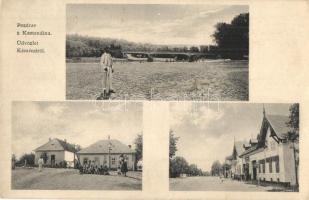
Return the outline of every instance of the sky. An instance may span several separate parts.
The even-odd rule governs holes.
[[[198,167],[206,171],[210,171],[212,163],[216,160],[218,160],[222,163],[225,159],[225,157],[232,154],[234,139],[235,137],[235,141],[247,141],[251,138],[256,138],[260,130],[263,117],[263,104],[243,103],[223,103],[217,104],[215,103],[205,104],[199,103],[195,104],[186,102],[188,103],[172,103],[170,107],[170,128],[179,139],[177,146],[176,156],[182,156],[191,164],[197,164]],[[289,110],[290,104],[264,104],[266,114],[273,115],[289,115]]]
[[[68,34],[76,34],[100,37],[105,37],[119,39],[123,39],[134,42],[158,44],[181,45],[202,45],[213,44],[213,40],[211,36],[215,30],[215,25],[219,22],[225,22],[230,23],[234,17],[241,13],[249,12],[249,7],[246,5],[208,5],[204,4],[196,5],[184,4],[186,5],[152,4],[91,4],[68,4],[66,14],[66,30]]]
[[[142,103],[120,103],[115,102],[111,103],[107,102],[96,103],[92,102],[14,102],[12,110],[12,130],[13,134],[12,143],[12,151],[18,158],[25,153],[31,153],[36,148],[48,142],[49,138],[54,138],[65,139],[70,143],[78,144],[85,147],[100,140],[108,139],[108,134],[113,139],[117,139],[127,145],[132,144],[137,135],[142,133]]]

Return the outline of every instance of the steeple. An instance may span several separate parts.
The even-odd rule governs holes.
[[[263,116],[266,117],[266,114],[264,104],[263,105]]]

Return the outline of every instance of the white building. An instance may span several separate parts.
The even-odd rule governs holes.
[[[93,144],[88,147],[83,149],[78,152],[77,153],[78,156],[81,164],[83,165],[88,163],[91,162],[98,166],[107,166],[111,169],[117,169],[119,166],[119,159],[121,155],[122,155],[127,158],[127,164],[128,170],[135,170],[135,166],[136,162],[135,152],[131,147],[131,146],[126,145],[117,140],[113,140],[107,139],[109,140],[101,140]]]
[[[232,154],[225,159],[225,163],[230,166],[229,170],[225,172],[226,176],[226,177],[230,177],[235,179],[242,180],[243,178],[243,173],[242,164],[243,166],[242,158],[238,157],[245,151],[244,145],[247,143],[244,141],[237,141],[235,142],[234,142]]]
[[[287,124],[288,120],[289,120],[288,116],[276,115],[266,115],[264,110],[264,115],[261,126],[260,131],[257,137],[257,143],[251,143],[250,147],[245,150],[240,156],[242,158],[243,166],[243,170],[244,174],[247,179],[264,181],[273,182],[278,182],[283,183],[287,185],[296,185],[298,178],[296,174],[297,170],[296,168],[295,149],[298,149],[298,144],[295,144],[287,139],[288,133],[290,130]]]
[[[75,146],[69,143],[65,140],[61,140],[56,138],[52,139],[49,139],[49,141],[43,145],[35,149],[35,163],[37,166],[39,158],[43,157],[45,163],[44,164],[52,167],[59,166],[65,161],[67,165],[67,167],[74,167],[75,153],[76,151]]]

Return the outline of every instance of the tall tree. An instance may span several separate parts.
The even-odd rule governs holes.
[[[169,158],[173,158],[171,157],[175,156],[175,154],[177,150],[177,143],[179,139],[179,137],[176,137],[173,132],[173,130],[170,130],[169,137]]]
[[[189,165],[185,158],[176,156],[176,157],[170,160],[170,168],[169,166],[170,172],[170,177],[178,177],[183,173],[187,173],[189,168]]]
[[[249,13],[244,13],[239,15],[234,18],[233,19],[230,24],[228,23],[220,23],[216,24],[215,29],[216,27],[215,33],[212,35],[215,42],[221,51],[222,52],[228,56],[233,56],[237,55],[238,56],[244,54],[248,55],[249,43]]]
[[[139,161],[141,158],[142,160],[143,152],[143,138],[142,134],[138,134],[134,141],[135,147],[136,156],[136,160]]]
[[[299,134],[299,104],[297,103],[298,104],[294,104],[290,106],[289,111],[290,111],[289,118],[289,122],[288,120],[287,124],[291,129],[291,134],[295,135],[297,138]]]
[[[215,161],[214,161],[211,167],[211,173],[213,176],[217,176],[221,174],[220,173],[222,167],[221,163],[217,160]]]
[[[298,189],[298,182],[299,158],[299,105],[298,103],[296,104],[292,104],[289,109],[290,113],[289,116],[289,120],[287,123],[291,130],[290,131],[288,134],[288,141],[289,139],[292,143],[292,145],[294,157],[295,171],[296,183],[297,191]]]

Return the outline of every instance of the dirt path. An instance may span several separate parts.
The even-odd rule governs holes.
[[[170,179],[170,190],[179,191],[187,191],[185,190],[192,191],[257,191],[255,192],[262,191],[268,191],[274,189],[271,187],[265,187],[248,184],[245,183],[240,181],[228,179],[222,179],[222,180],[218,177],[188,177],[184,178],[174,178]]]

